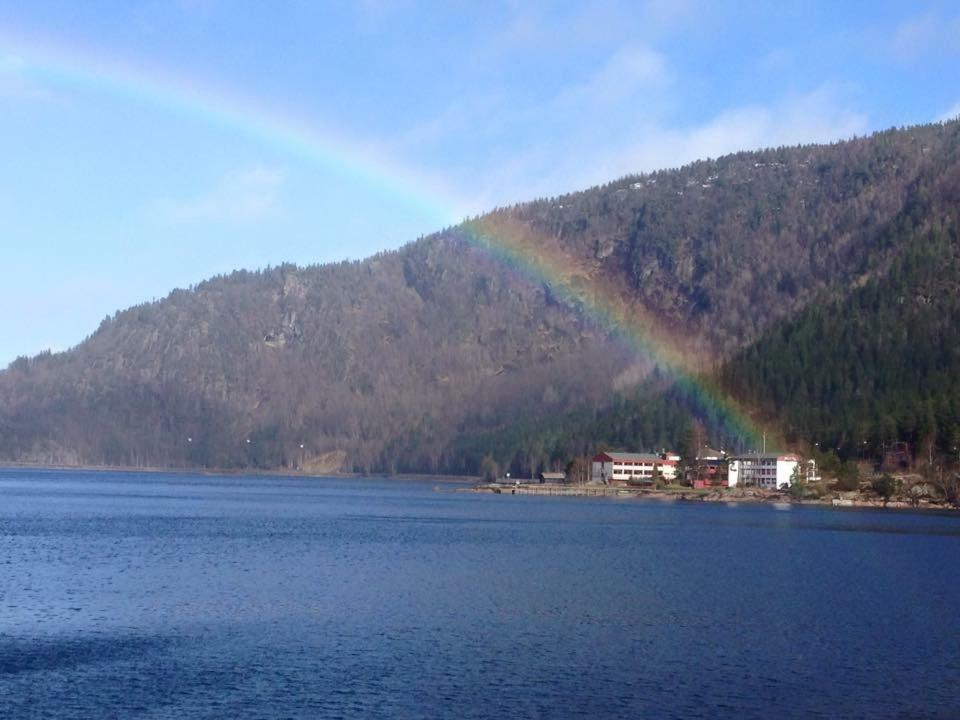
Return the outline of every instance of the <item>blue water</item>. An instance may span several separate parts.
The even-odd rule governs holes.
[[[960,517],[934,514],[482,495],[438,491],[423,482],[146,475],[0,470],[0,718],[447,718],[579,717],[682,718],[960,718]]]

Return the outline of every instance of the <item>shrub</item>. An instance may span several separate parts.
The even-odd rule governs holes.
[[[837,474],[836,488],[842,491],[854,491],[859,489],[860,479],[858,466],[855,461],[849,460],[841,465]]]
[[[871,484],[872,489],[876,494],[882,498],[885,504],[895,495],[899,492],[900,486],[900,482],[888,473],[886,473],[882,476],[874,480]]]

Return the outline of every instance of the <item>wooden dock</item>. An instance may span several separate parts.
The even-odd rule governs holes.
[[[487,492],[499,494],[519,495],[562,496],[593,497],[636,497],[646,494],[643,489],[619,486],[591,485],[578,485],[529,483],[516,485],[500,484],[487,484],[478,486],[472,490],[478,492]]]

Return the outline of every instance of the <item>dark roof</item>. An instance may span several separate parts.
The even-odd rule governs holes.
[[[638,453],[616,452],[604,452],[597,455],[605,455],[616,461],[644,461],[648,462],[652,461],[657,462],[661,461],[661,457],[657,454],[651,453]]]
[[[798,456],[788,453],[751,453],[747,454],[729,456],[728,460],[771,460],[788,459],[799,460]]]

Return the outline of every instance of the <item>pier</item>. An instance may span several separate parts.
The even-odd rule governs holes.
[[[492,483],[477,486],[470,491],[475,492],[489,492],[499,494],[555,496],[574,496],[619,497],[630,496],[635,497],[648,494],[646,489],[604,485],[577,485],[532,483],[513,485]]]

